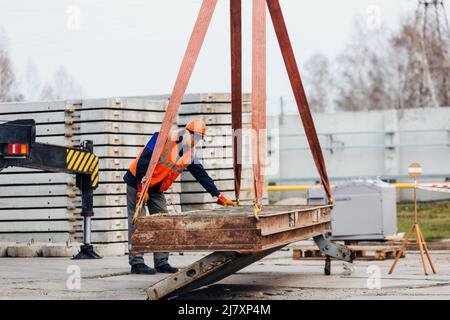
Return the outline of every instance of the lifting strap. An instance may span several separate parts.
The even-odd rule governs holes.
[[[231,41],[231,98],[232,132],[233,139],[232,143],[233,151],[233,163],[234,179],[235,197],[238,205],[240,197],[242,174],[242,5],[241,0],[230,0],[230,19]]]
[[[142,182],[144,184],[141,196],[136,206],[136,212],[134,217],[135,222],[144,204],[145,195],[148,191],[152,175],[158,162],[173,123],[183,99],[187,87],[195,66],[210,23],[218,0],[203,0],[200,10],[181,65],[166,111],[154,150],[148,168],[147,172]]]
[[[255,215],[256,217],[261,209],[264,189],[264,167],[266,155],[266,136],[267,138],[266,125],[266,9],[265,0],[253,0],[253,26],[252,31],[253,35],[252,46],[252,155],[254,179],[255,201]]]
[[[321,148],[297,64],[280,5],[278,0],[253,0],[252,82],[252,147],[255,199],[255,217],[261,211],[264,186],[264,169],[266,154],[266,139],[267,135],[266,112],[266,18],[265,1],[267,3],[287,71],[312,154],[329,202],[333,203],[331,189]],[[133,219],[135,221],[139,214],[149,187],[154,170],[158,162],[172,125],[178,111],[197,60],[218,0],[203,0],[201,8],[178,74],[146,175],[143,180],[144,186],[141,197],[138,201]],[[232,84],[232,120],[233,130],[242,129],[242,69],[241,0],[231,0],[230,10],[231,34]],[[240,149],[242,145],[238,137],[233,139],[234,170],[236,199],[239,199],[241,180],[242,161],[238,158],[241,154]]]
[[[329,203],[333,203],[331,188],[328,176],[322,151],[315,127],[307,99],[296,60],[280,5],[279,0],[267,0],[267,3],[279,44],[291,84],[295,98],[311,151],[314,159],[315,164],[321,178],[321,182],[327,195]]]

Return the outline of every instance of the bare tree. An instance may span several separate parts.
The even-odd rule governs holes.
[[[70,75],[64,67],[60,67],[55,73],[53,77],[52,81],[47,83],[42,90],[41,96],[41,100],[54,100],[75,99],[82,98],[84,94],[81,86],[72,75]]]
[[[449,54],[450,40],[424,34],[421,24],[422,18],[418,15],[409,15],[402,21],[399,30],[390,33],[369,31],[360,20],[356,22],[351,40],[345,50],[337,57],[336,62],[338,70],[335,81],[337,89],[335,101],[339,109],[348,110],[376,110],[388,108],[412,108],[423,107],[436,104],[428,101],[435,93],[438,106],[449,105],[450,95],[450,77]],[[433,26],[428,25],[428,29],[433,29]]]
[[[35,65],[29,60],[27,65],[24,80],[19,82],[16,79],[8,49],[8,40],[4,33],[0,28],[0,102],[17,101],[26,100],[30,101],[45,100],[52,100],[75,99],[83,97],[83,91],[81,86],[72,75],[70,75],[64,67],[60,67],[55,73],[52,79],[42,88],[37,69]]]
[[[423,88],[421,88],[423,70],[423,58],[420,35],[415,24],[416,20],[408,16],[405,21],[403,21],[399,31],[391,37],[390,42],[392,46],[393,67],[395,68],[398,76],[400,91],[400,108],[413,108],[421,106],[421,96],[423,93]]]
[[[30,60],[28,60],[24,76],[20,82],[20,86],[23,97],[24,100],[29,101],[38,101],[40,98],[42,89],[42,85],[38,71],[35,64]]]
[[[318,112],[323,112],[331,110],[331,98],[334,94],[333,89],[333,83],[332,72],[330,69],[330,61],[324,54],[314,54],[306,63],[304,76],[309,103],[313,111]]]
[[[14,74],[11,60],[9,56],[8,50],[7,39],[3,32],[0,29],[0,102],[5,102],[10,101],[14,99],[13,89],[15,82],[15,78]]]
[[[411,108],[424,107],[437,104],[441,106],[445,106],[450,104],[450,95],[449,91],[450,85],[450,66],[448,66],[450,41],[424,34],[421,25],[421,15],[407,17],[402,23],[399,31],[391,37],[390,41],[392,48],[392,52],[394,67],[397,72],[401,87],[400,96],[402,103],[401,107],[406,108]],[[437,101],[430,101],[433,97]]]
[[[335,80],[337,92],[335,103],[339,109],[352,111],[361,110],[380,110],[394,107],[395,105],[391,91],[393,86],[391,82],[392,70],[389,65],[390,63],[388,53],[387,38],[382,30],[374,31],[368,29],[362,20],[356,20],[354,30],[350,41],[343,52],[337,58],[337,79]]]

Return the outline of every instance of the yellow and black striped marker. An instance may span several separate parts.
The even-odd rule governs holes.
[[[99,181],[99,160],[98,156],[97,156],[92,153],[74,149],[66,149],[67,154],[66,161],[67,169],[71,171],[82,173],[91,174],[92,187],[96,188]]]

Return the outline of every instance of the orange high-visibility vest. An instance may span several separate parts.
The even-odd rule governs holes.
[[[193,154],[190,140],[184,143],[183,143],[186,138],[187,131],[183,130],[181,130],[169,133],[169,138],[166,142],[162,152],[161,156],[152,176],[150,183],[150,188],[158,184],[163,181],[159,191],[163,192],[169,189],[173,183],[184,170],[188,166],[192,163]],[[129,169],[132,174],[136,177],[137,164],[145,148],[145,146],[136,158],[131,164]],[[181,158],[179,155],[181,148],[183,148],[183,155]],[[180,136],[184,136],[180,143],[179,141]]]

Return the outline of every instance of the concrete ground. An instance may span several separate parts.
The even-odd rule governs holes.
[[[181,299],[409,299],[450,299],[450,251],[432,251],[432,255],[439,274],[426,276],[423,273],[419,254],[415,252],[407,252],[406,258],[400,261],[393,276],[386,275],[393,260],[372,262],[358,261],[351,265],[333,260],[331,277],[323,275],[323,261],[296,261],[292,259],[292,249],[280,251],[211,286],[186,295]],[[0,299],[146,299],[145,288],[165,275],[130,275],[126,256],[104,258],[100,260],[75,261],[65,258],[0,258]],[[173,266],[182,267],[201,258],[201,254],[173,254],[170,259]],[[79,270],[81,276],[80,285],[77,289],[76,274]],[[151,263],[152,259],[149,255],[146,260]]]

